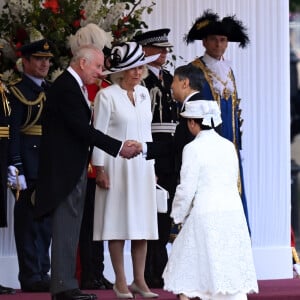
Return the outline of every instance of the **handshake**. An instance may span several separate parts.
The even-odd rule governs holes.
[[[124,142],[119,154],[121,157],[129,159],[134,157],[136,156],[142,152],[142,143],[132,140],[128,140]]]

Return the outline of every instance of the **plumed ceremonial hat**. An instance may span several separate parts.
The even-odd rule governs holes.
[[[213,100],[196,100],[194,101],[190,101],[186,102],[185,107],[185,111],[179,114],[183,117],[186,118],[200,119],[204,119],[203,120],[202,124],[208,126],[212,127],[212,123],[211,120],[213,120],[214,126],[219,126],[222,122],[221,116],[221,112],[219,106],[217,102]]]
[[[22,46],[20,49],[22,56],[33,55],[31,56],[42,57],[53,57],[53,55],[51,52],[50,42],[46,39],[42,39],[42,40],[35,41],[33,42]]]
[[[113,38],[111,33],[105,31],[97,25],[93,23],[88,23],[88,24],[81,28],[77,30],[75,34],[70,36],[69,41],[71,52],[74,53],[83,45],[92,44],[104,52],[105,51],[102,50],[111,48],[111,45]]]
[[[145,57],[145,54],[143,50],[141,45],[135,42],[123,42],[125,43],[118,44],[112,47],[110,55],[106,58],[105,62],[105,66],[107,70],[102,73],[105,75],[110,74],[134,68],[143,65],[147,64],[157,59],[160,54]]]
[[[166,28],[162,29],[161,29],[149,31],[139,34],[134,37],[134,41],[135,41],[143,46],[147,46],[164,47],[173,47],[173,46],[168,40],[168,35],[170,31],[170,29]]]
[[[240,47],[245,48],[249,42],[249,39],[246,28],[244,26],[241,21],[237,20],[235,16],[230,16],[224,17],[221,21],[218,14],[214,13],[210,10],[206,10],[201,17],[197,19],[188,33],[185,37],[186,42],[188,44],[197,40],[201,40],[205,38],[209,35],[222,35],[227,37],[229,42],[238,42]]]

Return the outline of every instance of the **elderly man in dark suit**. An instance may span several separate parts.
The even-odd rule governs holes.
[[[127,141],[123,143],[104,134],[93,127],[91,123],[92,114],[85,90],[85,85],[94,83],[102,74],[102,68],[104,61],[103,53],[93,45],[87,45],[79,48],[73,55],[70,65],[64,73],[56,80],[48,91],[47,101],[43,118],[43,134],[40,159],[39,178],[36,199],[36,215],[41,217],[52,213],[52,231],[51,274],[51,291],[53,300],[78,300],[97,299],[96,295],[82,293],[78,287],[78,283],[75,277],[76,261],[76,254],[84,205],[87,176],[87,165],[89,161],[89,153],[94,145],[114,156],[120,155],[127,158],[131,158],[139,153],[134,142]]]
[[[33,197],[35,193],[39,160],[39,151],[42,132],[41,127],[41,116],[46,99],[44,86],[48,84],[45,80],[50,67],[50,60],[53,56],[49,43],[45,38],[25,45],[21,47],[23,74],[21,78],[17,80],[8,87],[10,91],[9,96],[12,111],[10,119],[9,166],[9,182],[14,191],[16,199],[14,210],[14,230],[17,253],[19,265],[19,279],[22,291],[31,292],[45,292],[49,291],[50,278],[48,274],[50,269],[50,260],[49,251],[51,239],[51,221],[49,217],[42,220],[36,220],[34,217],[34,204]]]

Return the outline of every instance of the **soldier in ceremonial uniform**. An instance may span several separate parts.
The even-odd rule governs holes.
[[[1,155],[0,162],[0,227],[7,227],[7,160],[9,133],[9,125],[8,127],[9,121],[10,111],[11,111],[9,102],[7,98],[7,89],[4,83],[0,79],[0,151]],[[15,290],[11,288],[0,285],[0,295],[7,294],[14,294]],[[0,50],[2,47],[0,44]]]
[[[9,183],[15,194],[16,200],[14,210],[14,232],[19,265],[19,279],[22,290],[30,292],[45,292],[49,291],[49,277],[50,263],[49,250],[51,239],[51,220],[49,216],[42,219],[34,219],[35,194],[37,175],[39,160],[39,149],[42,132],[41,122],[41,118],[45,101],[46,101],[45,90],[49,84],[45,79],[48,74],[51,55],[49,42],[45,39],[21,46],[23,73],[21,78],[9,86],[9,98],[12,110],[11,116],[10,127],[9,159],[8,178]]]
[[[224,54],[227,48],[229,42],[238,42],[240,47],[244,48],[249,43],[249,39],[244,26],[241,21],[237,20],[234,16],[228,16],[220,20],[218,14],[214,13],[210,10],[206,10],[201,17],[198,18],[186,36],[186,40],[188,44],[200,39],[205,49],[204,55],[195,59],[192,64],[197,67],[203,72],[205,79],[205,83],[201,92],[204,99],[210,99],[216,101],[220,107],[223,121],[219,133],[226,138],[235,144],[238,153],[240,170],[239,183],[239,188],[246,218],[248,223],[248,214],[246,198],[243,179],[243,173],[240,154],[241,146],[241,128],[242,120],[240,117],[241,111],[239,107],[240,98],[238,98],[235,78],[229,61],[224,58]],[[250,232],[249,222],[248,227]]]
[[[144,85],[148,88],[151,98],[152,105],[151,105],[153,117],[152,124],[152,133],[153,141],[169,141],[174,139],[174,135],[178,119],[177,104],[172,97],[171,92],[171,85],[174,78],[169,71],[164,68],[169,50],[172,45],[168,40],[169,28],[149,31],[135,36],[135,41],[142,45],[144,51],[146,56],[160,54],[157,60],[152,62],[147,65],[149,74],[144,80]],[[158,221],[159,239],[148,241],[147,245],[147,255],[145,271],[145,278],[150,288],[163,288],[163,283],[162,274],[168,258],[166,246],[169,240],[171,224],[171,219],[168,212],[167,214],[158,213]],[[170,210],[172,201],[176,186],[176,175],[174,172],[174,158],[171,154],[170,156],[158,158],[155,159],[155,170],[157,178],[157,183],[166,189],[169,193],[168,209]]]

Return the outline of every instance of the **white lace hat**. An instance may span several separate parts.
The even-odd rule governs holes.
[[[212,123],[211,120],[213,120],[214,127],[215,126],[217,126],[222,123],[221,114],[221,113],[220,109],[216,101],[212,100],[198,100],[194,101],[190,101],[186,102],[185,107],[185,111],[179,114],[183,117],[186,118],[203,119],[203,120],[202,124],[208,126],[212,127]]]
[[[154,61],[158,58],[160,54],[145,57],[145,53],[142,49],[142,46],[135,42],[125,42],[114,46],[111,50],[111,54],[107,57],[105,62],[105,66],[107,70],[102,73],[105,75],[110,74],[134,68],[148,63]]]

